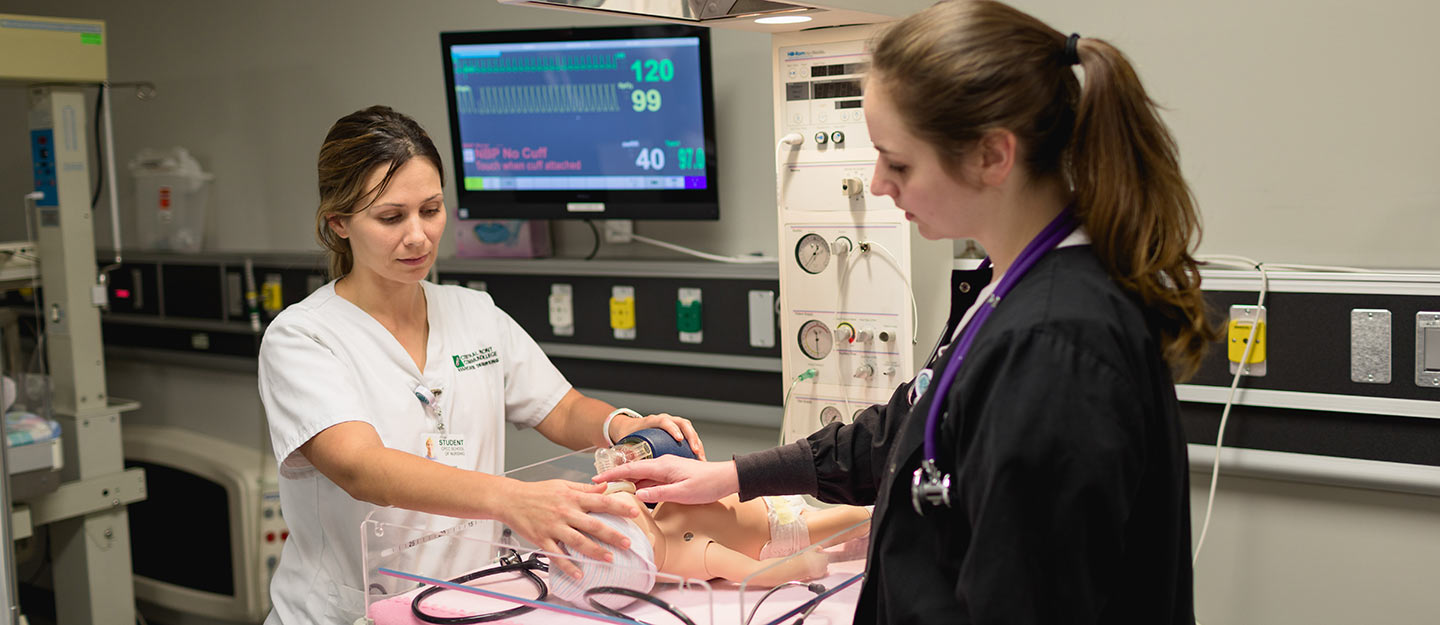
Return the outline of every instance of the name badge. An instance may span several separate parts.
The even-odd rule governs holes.
[[[927,368],[921,370],[911,383],[909,394],[909,403],[913,406],[924,394],[930,384],[933,374],[931,369]]]
[[[440,432],[427,432],[421,434],[420,449],[423,457],[452,467],[469,470],[474,470],[475,466],[470,453],[470,447],[464,435],[457,435]]]

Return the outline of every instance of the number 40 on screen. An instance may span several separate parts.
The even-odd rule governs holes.
[[[705,148],[679,148],[676,152],[679,170],[705,170]],[[643,149],[638,152],[635,165],[645,170],[660,170],[664,168],[666,161],[664,151],[659,148]]]

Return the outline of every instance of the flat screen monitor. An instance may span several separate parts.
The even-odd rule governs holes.
[[[718,219],[709,29],[676,25],[441,33],[459,219]]]

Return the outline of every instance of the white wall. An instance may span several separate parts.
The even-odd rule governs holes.
[[[1166,108],[1208,229],[1203,252],[1242,254],[1269,261],[1440,268],[1434,249],[1440,230],[1440,74],[1434,67],[1433,25],[1440,21],[1440,4],[1419,0],[1273,2],[1137,0],[1016,0],[1058,28],[1109,39],[1133,57],[1153,97]],[[216,175],[208,244],[216,250],[311,251],[315,154],[327,126],[345,112],[385,102],[416,117],[449,154],[437,31],[606,23],[563,13],[500,6],[489,0],[242,2],[6,0],[4,12],[107,19],[112,80],[154,80],[162,97],[146,104],[123,98],[115,104],[117,154],[122,162],[143,146],[185,145]],[[1306,625],[1435,622],[1440,600],[1432,585],[1440,576],[1440,499],[1253,480],[1223,479],[1213,531],[1197,574],[1197,609],[1204,624]],[[711,223],[645,223],[641,233],[724,253],[775,252],[767,36],[717,30],[715,40],[722,220]],[[112,393],[150,397],[136,420],[189,421],[200,429],[247,433],[254,429],[253,375],[206,373],[115,362],[111,367]],[[0,153],[0,240],[19,237],[18,197],[29,190],[22,93],[5,87],[0,95]],[[775,436],[766,430],[731,431],[716,427],[728,451],[759,447]],[[561,253],[573,257],[589,251],[589,230],[569,223],[558,230]],[[546,447],[521,435],[512,450],[526,458],[545,453]],[[610,252],[633,257],[656,253],[643,250]],[[122,209],[131,189],[122,174]]]
[[[121,91],[113,103],[124,234],[133,233],[132,188],[124,164],[142,147],[186,146],[216,178],[210,199],[206,246],[215,250],[314,251],[313,221],[316,202],[315,159],[326,130],[341,115],[381,102],[415,117],[430,133],[442,155],[450,155],[439,31],[637,23],[561,12],[503,6],[491,0],[435,0],[408,4],[373,0],[314,2],[188,2],[152,0],[118,3],[95,0],[14,0],[5,2],[5,12],[105,19],[111,81],[151,80],[159,87],[160,97],[144,103]],[[722,220],[711,223],[662,222],[641,224],[640,233],[725,254],[774,253],[773,174],[768,160],[745,156],[774,153],[770,127],[769,36],[757,33],[717,31],[713,38]],[[30,190],[23,91],[0,88],[0,127],[0,144],[15,148],[0,151],[0,198],[15,198],[14,207],[0,199],[0,240],[21,238],[20,196]],[[559,224],[557,239],[562,254],[581,257],[590,250],[592,231],[580,223]],[[108,200],[102,197],[96,240],[109,243]],[[652,257],[657,251],[619,247],[603,250],[602,256]],[[447,198],[453,207],[455,183],[446,171]],[[447,234],[441,254],[453,254],[453,234]]]
[[[1426,0],[1243,2],[1016,0],[1059,29],[1109,39],[1132,57],[1179,139],[1185,171],[1196,191],[1208,230],[1202,251],[1293,262],[1440,268],[1432,252],[1440,224],[1440,118],[1432,110],[1440,90],[1430,27],[1440,20],[1440,5]],[[123,162],[143,146],[185,145],[216,175],[208,245],[223,250],[313,250],[314,158],[324,132],[339,115],[381,101],[410,113],[431,130],[443,154],[449,154],[437,31],[616,23],[569,13],[498,5],[491,0],[254,2],[8,0],[4,11],[106,19],[112,80],[154,80],[162,97],[144,104],[124,96],[115,102],[117,155]],[[767,36],[723,29],[715,34],[722,216],[718,223],[642,223],[641,233],[726,253],[774,252]],[[22,92],[0,88],[0,132],[0,164],[0,207],[17,206],[29,186]],[[584,255],[591,235],[583,225],[560,224],[558,240],[563,255]],[[23,230],[18,210],[0,208],[0,234]],[[649,256],[659,251],[608,249],[606,255]],[[122,206],[129,203],[129,180],[122,180]]]
[[[1424,0],[1326,0],[1177,2],[1173,0],[1016,0],[1015,4],[1043,18],[1059,30],[1107,39],[1132,57],[1152,97],[1167,110],[1165,116],[1178,138],[1185,174],[1196,192],[1207,229],[1202,252],[1246,255],[1264,261],[1440,268],[1435,249],[1440,230],[1440,123],[1434,103],[1440,95],[1440,74],[1434,67],[1433,25],[1440,21],[1440,4]]]
[[[1440,498],[1221,475],[1211,527],[1196,569],[1196,619],[1205,625],[1277,625],[1432,624],[1440,621],[1440,593],[1435,592],[1440,574]],[[1193,536],[1199,538],[1210,473],[1191,473]]]

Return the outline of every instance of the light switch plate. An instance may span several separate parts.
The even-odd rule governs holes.
[[[1431,388],[1440,387],[1440,312],[1423,311],[1416,314],[1416,348],[1415,359],[1416,375],[1415,379],[1417,386]]]

